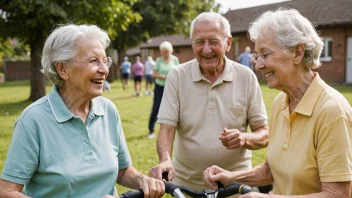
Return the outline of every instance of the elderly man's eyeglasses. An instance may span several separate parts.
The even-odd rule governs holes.
[[[83,62],[74,60],[71,61],[76,62],[92,66],[99,66],[99,64],[102,64],[108,68],[110,68],[112,64],[112,58],[110,57],[106,57],[101,60],[97,59],[98,58],[91,59],[91,60],[87,62]]]
[[[208,44],[211,46],[217,46],[221,45],[222,41],[226,40],[227,38],[226,36],[225,38],[221,40],[222,39],[216,38],[205,39],[201,38],[195,39],[191,39],[191,41],[195,46],[200,47],[205,45],[206,41],[208,41]]]

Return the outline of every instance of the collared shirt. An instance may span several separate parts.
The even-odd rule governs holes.
[[[19,184],[24,185],[23,193],[32,197],[101,197],[108,194],[112,195],[116,193],[115,184],[119,169],[124,169],[131,165],[130,157],[125,140],[121,125],[121,121],[116,108],[110,100],[102,97],[97,97],[92,100],[92,105],[85,125],[81,118],[72,114],[64,103],[57,91],[57,87],[55,85],[50,93],[46,96],[38,100],[26,108],[16,122],[11,144],[2,172],[1,178],[8,181]]]
[[[157,58],[156,63],[154,69],[155,70],[157,70],[158,74],[161,75],[168,75],[168,74],[170,71],[172,69],[177,65],[179,64],[179,61],[177,57],[172,55],[169,62],[165,62],[162,57]],[[155,82],[156,84],[160,86],[164,87],[165,85],[166,80],[165,79],[157,78],[156,77]]]
[[[269,126],[269,145],[267,151],[267,159],[275,182],[273,194],[285,195],[301,195],[321,192],[321,182],[339,182],[352,180],[352,154],[351,150],[352,146],[352,110],[347,100],[337,91],[328,85],[315,72],[315,77],[308,89],[294,111],[290,115],[289,111],[288,96],[284,93],[280,93],[274,101],[271,119]]]
[[[200,67],[196,59],[178,66],[171,70],[167,78],[166,85],[158,116],[160,123],[171,125],[177,127],[176,142],[174,147],[175,153],[173,160],[173,164],[176,170],[176,176],[173,182],[199,190],[207,188],[202,180],[203,176],[202,172],[208,167],[212,165],[218,165],[223,168],[230,170],[242,170],[251,168],[251,151],[244,148],[234,149],[226,149],[218,138],[225,127],[229,129],[237,129],[246,133],[248,125],[267,125],[267,120],[266,109],[263,101],[259,84],[255,75],[251,70],[226,58],[224,71],[213,84],[209,80],[205,78],[201,72]]]

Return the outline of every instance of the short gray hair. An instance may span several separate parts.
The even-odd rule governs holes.
[[[225,36],[229,37],[233,36],[231,34],[230,24],[228,20],[225,17],[218,13],[212,12],[204,12],[200,14],[192,21],[190,29],[190,37],[192,40],[192,36],[194,29],[194,25],[198,22],[204,21],[215,22],[220,22],[221,27],[223,28],[223,32],[225,35]]]
[[[270,34],[274,33],[276,36],[276,40],[277,44],[284,48],[288,48],[296,46],[298,44],[303,44],[305,49],[305,53],[302,62],[302,64],[306,70],[318,68],[321,64],[320,59],[320,55],[324,46],[324,44],[322,40],[317,33],[313,24],[306,18],[300,14],[297,10],[288,8],[280,8],[275,11],[268,11],[263,13],[250,24],[248,32],[251,40],[255,42],[259,35],[264,34]]]
[[[77,51],[75,47],[75,41],[79,38],[97,38],[102,44],[105,50],[109,46],[110,40],[107,33],[98,27],[94,25],[82,25],[69,24],[58,26],[49,36],[46,40],[44,46],[42,53],[42,57],[41,62],[43,68],[41,70],[44,75],[56,85],[62,85],[63,81],[59,75],[56,70],[55,64],[58,62],[68,63],[76,55]]]
[[[164,49],[168,50],[171,54],[173,51],[173,47],[171,43],[167,41],[165,41],[161,43],[159,47],[160,51]]]

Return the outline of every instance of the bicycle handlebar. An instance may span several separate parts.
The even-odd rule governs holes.
[[[245,194],[253,191],[254,190],[250,187],[246,185],[242,184],[233,184],[217,190],[208,190],[196,191],[192,189],[185,186],[179,186],[174,184],[170,182],[164,181],[165,185],[165,193],[169,194],[178,198],[181,198],[185,196],[181,193],[183,193],[195,198],[217,197],[222,198],[228,197],[237,194]],[[139,189],[140,190],[135,190],[129,191],[120,195],[120,198],[143,198],[144,196],[143,190]]]

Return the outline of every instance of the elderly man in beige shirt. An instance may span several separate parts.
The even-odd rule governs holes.
[[[256,76],[250,69],[232,61],[226,58],[225,53],[230,50],[232,39],[228,20],[219,14],[210,12],[199,14],[193,21],[191,27],[191,34],[192,48],[197,58],[172,69],[167,77],[165,89],[157,121],[161,124],[157,142],[157,148],[160,164],[150,170],[150,176],[161,179],[163,172],[168,172],[169,180],[178,185],[187,186],[196,190],[208,189],[203,181],[203,170],[212,165],[217,165],[228,170],[243,170],[251,168],[251,150],[267,147],[268,141],[267,117],[264,103]],[[171,159],[173,148],[176,150],[172,162]],[[249,124],[252,132],[246,132]],[[175,146],[172,146],[176,135]]]

